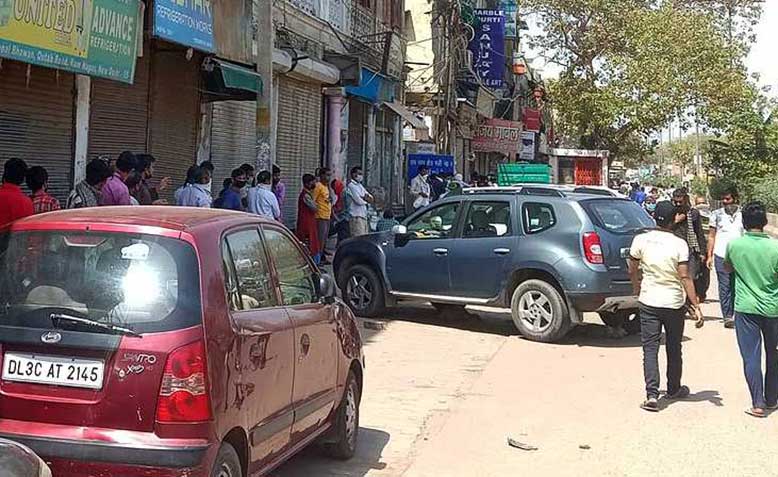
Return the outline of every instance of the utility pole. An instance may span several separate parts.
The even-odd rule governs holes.
[[[261,93],[257,94],[256,107],[256,166],[258,171],[265,170],[272,171],[274,153],[273,148],[273,119],[276,115],[274,100],[273,65],[274,34],[273,15],[273,0],[255,0],[253,10],[255,23],[257,27],[255,44],[257,48],[256,65],[256,70],[262,80],[262,88]]]

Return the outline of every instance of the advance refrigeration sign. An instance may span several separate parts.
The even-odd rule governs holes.
[[[154,36],[179,44],[207,52],[214,52],[213,15],[211,0],[154,0]]]

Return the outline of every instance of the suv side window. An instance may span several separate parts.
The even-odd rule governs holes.
[[[230,297],[231,290],[226,290],[233,305],[240,305],[240,309],[247,310],[271,307],[278,305],[269,271],[265,249],[260,237],[258,229],[248,229],[229,234],[226,238],[227,252],[223,252],[224,257],[231,257],[237,281],[237,296]],[[226,264],[225,269],[230,269]]]
[[[269,250],[274,260],[282,295],[283,304],[288,306],[312,303],[318,301],[318,295],[313,281],[316,273],[305,256],[300,251],[294,242],[286,234],[279,230],[271,227],[262,227]]]
[[[407,231],[412,234],[415,239],[438,239],[451,237],[454,233],[454,228],[456,224],[457,213],[461,204],[457,201],[439,206],[429,210],[407,224]]]
[[[522,218],[524,227],[527,234],[535,234],[549,229],[556,225],[557,219],[553,207],[549,204],[543,203],[525,202],[522,206]]]
[[[509,202],[471,202],[465,223],[463,235],[464,238],[501,237],[511,234],[511,208]]]

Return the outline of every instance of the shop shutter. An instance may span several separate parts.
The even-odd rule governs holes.
[[[201,60],[197,56],[188,62],[183,51],[173,50],[159,50],[154,52],[152,59],[151,77],[149,137],[150,152],[156,157],[155,173],[158,178],[169,177],[174,181],[172,188],[160,195],[172,202],[174,190],[185,181],[187,169],[196,162],[197,136],[200,113],[199,73],[198,66]],[[213,188],[213,193],[218,193],[219,187],[216,183]]]
[[[148,53],[137,60],[134,80],[132,85],[106,79],[92,78],[91,90],[90,122],[88,156],[89,160],[101,156],[106,156],[111,159],[116,159],[121,152],[127,150],[137,153],[145,153],[148,149],[149,85],[150,62]]]
[[[21,158],[30,166],[44,166],[49,172],[49,192],[60,200],[63,205],[71,188],[73,159],[75,78],[73,74],[40,67],[32,66],[14,61],[4,60],[0,69],[0,164],[11,158]]]
[[[301,179],[303,174],[308,173],[313,174],[320,165],[321,149],[320,145],[321,131],[322,97],[320,85],[301,82],[283,76],[279,81],[279,96],[276,153],[276,162],[282,170],[283,181],[286,185],[286,200],[282,208],[285,224],[291,228],[296,227],[297,209],[297,200],[302,187]]]
[[[214,189],[214,196],[220,191],[223,180],[230,177],[231,171],[245,163],[254,164],[256,160],[255,148],[256,140],[256,101],[220,101],[213,103],[213,110],[211,132],[211,159],[215,166]]]

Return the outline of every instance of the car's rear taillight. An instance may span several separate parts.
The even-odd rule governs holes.
[[[604,260],[600,238],[598,234],[594,232],[588,232],[583,234],[582,242],[586,260],[592,264],[603,264]]]
[[[211,419],[211,412],[207,386],[207,366],[204,342],[198,341],[172,351],[166,362],[158,399],[156,418],[158,422],[173,423],[207,421]]]

